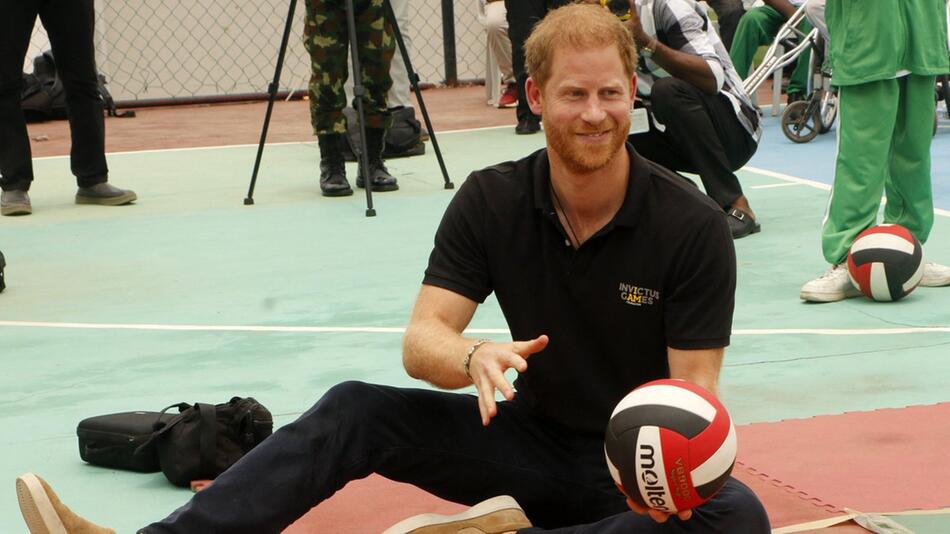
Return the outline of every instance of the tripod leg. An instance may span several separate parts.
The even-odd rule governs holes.
[[[354,97],[359,125],[359,133],[361,149],[357,155],[359,159],[359,167],[366,194],[367,203],[366,216],[371,217],[376,215],[372,199],[372,182],[369,173],[368,147],[366,134],[364,105],[365,89],[362,82],[362,73],[358,55],[358,47],[353,0],[346,0],[346,13],[350,52],[353,69],[354,91]]]
[[[273,80],[268,89],[269,97],[264,122],[262,128],[260,139],[247,196],[244,200],[244,205],[254,205],[253,194],[256,184],[266,138],[272,113],[274,103],[279,86],[279,82],[294,15],[296,8],[297,0],[290,0],[288,13],[285,24],[280,46]]]
[[[404,41],[391,5],[389,0],[384,0],[385,16],[389,21],[393,29],[393,34],[407,70],[411,84],[418,100],[425,124],[430,136],[444,180],[444,189],[454,189],[454,185],[449,178],[442,154],[440,149],[418,84],[419,78],[412,66]]]

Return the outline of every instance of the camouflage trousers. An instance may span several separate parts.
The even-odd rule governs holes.
[[[304,44],[311,57],[311,77],[309,85],[311,120],[315,134],[346,133],[346,120],[342,111],[347,105],[344,84],[348,75],[348,36],[345,0],[306,0],[306,14],[304,34]],[[369,128],[387,128],[391,120],[387,108],[386,96],[392,84],[389,68],[396,48],[391,26],[386,19],[383,0],[353,0],[357,45],[363,85],[366,90],[364,98],[365,126]]]

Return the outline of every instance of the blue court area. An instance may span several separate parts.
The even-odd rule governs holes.
[[[140,202],[124,208],[75,206],[67,158],[37,159],[37,175],[45,177],[33,191],[34,216],[0,220],[0,246],[7,257],[8,290],[0,296],[0,334],[4,371],[0,377],[0,484],[0,533],[24,532],[13,490],[14,477],[29,470],[47,477],[71,507],[90,518],[126,533],[166,514],[190,498],[190,492],[172,487],[160,473],[144,475],[92,467],[79,461],[75,425],[84,417],[130,410],[157,410],[176,402],[223,402],[235,395],[255,397],[274,413],[276,426],[293,420],[335,383],[349,379],[424,387],[403,374],[399,341],[425,267],[435,229],[453,192],[444,190],[434,154],[389,162],[402,190],[374,196],[378,217],[364,217],[365,197],[320,198],[315,176],[318,153],[314,143],[269,145],[252,207],[243,205],[256,146],[112,154],[109,160],[113,178],[138,192]],[[787,141],[769,117],[762,146],[741,177],[764,231],[736,242],[739,272],[735,331],[721,378],[723,399],[739,424],[947,402],[950,379],[950,289],[921,288],[900,302],[885,305],[860,298],[826,305],[808,305],[797,298],[801,284],[823,272],[818,233],[833,173],[833,133],[801,146]],[[544,144],[543,136],[514,136],[510,127],[439,134],[452,178],[458,186],[471,170],[524,155]],[[931,259],[950,264],[950,128],[944,118],[933,146],[937,221],[925,251]],[[505,323],[492,299],[478,310],[470,328],[487,338],[507,339]],[[935,532],[932,522],[914,528],[919,532]]]

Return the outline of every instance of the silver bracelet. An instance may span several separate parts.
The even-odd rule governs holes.
[[[471,360],[475,352],[484,344],[490,341],[489,339],[478,339],[469,349],[467,353],[466,357],[464,361],[464,371],[467,377],[471,379],[470,370],[470,366]]]

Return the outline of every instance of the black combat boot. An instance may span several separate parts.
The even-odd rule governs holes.
[[[390,175],[384,164],[382,156],[384,147],[384,140],[385,130],[376,128],[366,128],[367,153],[369,166],[368,176],[372,187],[372,191],[377,192],[395,191],[399,189],[396,178]],[[361,188],[365,186],[363,180],[363,174],[361,171],[357,178],[357,186]]]
[[[320,186],[323,196],[335,197],[352,195],[353,191],[348,182],[345,175],[343,152],[345,141],[343,134],[320,134],[318,140],[321,155],[320,164]]]

